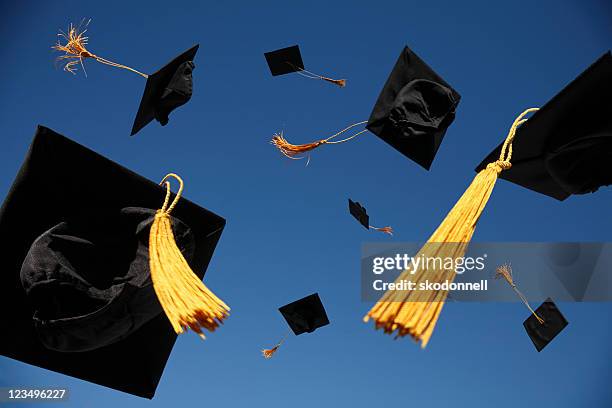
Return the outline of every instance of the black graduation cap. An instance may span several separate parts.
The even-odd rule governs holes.
[[[351,215],[360,222],[361,225],[365,228],[369,230],[370,227],[369,222],[369,217],[365,208],[358,202],[353,202],[349,197],[349,210]]]
[[[296,336],[305,333],[310,333],[321,327],[328,325],[329,321],[325,309],[317,292],[279,308],[279,310]]]
[[[298,45],[292,46],[269,52],[264,53],[264,55],[268,64],[272,75],[277,76],[300,71],[305,69],[300,50]]]
[[[499,177],[562,201],[573,194],[583,194],[596,191],[599,187],[612,184],[612,168],[609,164],[612,160],[612,92],[612,54],[608,51],[535,113],[532,117],[517,129],[513,144],[512,167],[502,172]],[[475,170],[479,171],[498,158],[503,144],[500,144]]]
[[[0,275],[0,316],[5,330],[0,338],[0,354],[30,364],[146,398],[152,398],[177,336],[152,291],[148,267],[148,232],[156,211],[164,199],[167,190],[45,127],[39,126],[24,163],[0,211],[0,246],[3,251],[3,271]],[[225,224],[223,218],[185,199],[181,199],[172,213],[172,225],[178,247],[198,277],[203,277]]]
[[[534,311],[544,322],[541,324],[533,313],[525,320],[523,324],[527,332],[538,352],[539,352],[551,342],[568,324],[568,323],[551,298],[547,298],[545,302]]]
[[[344,87],[346,84],[346,79],[335,79],[331,78],[311,72],[305,69],[300,50],[298,45],[288,47],[269,52],[264,53],[267,62],[272,75],[275,76],[283,75],[291,73],[297,73],[307,78],[321,80],[332,83],[340,87]]]
[[[429,169],[448,128],[455,118],[455,111],[461,96],[409,48],[405,47],[401,53],[379,96],[368,121],[367,128],[397,150],[423,167]]]
[[[155,118],[163,127],[168,123],[168,115],[175,109],[185,104],[191,99],[193,87],[192,72],[195,67],[193,61],[200,45],[195,45],[171,61],[159,70],[153,74],[148,76],[144,91],[131,133],[132,137]]]

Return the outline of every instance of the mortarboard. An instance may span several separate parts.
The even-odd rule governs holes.
[[[401,53],[384,86],[372,111],[366,127],[372,132],[397,150],[423,167],[429,169],[448,128],[454,119],[456,108],[460,100],[460,95],[409,48],[405,47]]]
[[[514,151],[511,168],[501,174],[502,178],[532,190],[563,201],[572,194],[583,194],[596,191],[599,187],[612,184],[612,168],[609,164],[612,160],[612,97],[612,54],[608,51],[535,113],[525,124],[518,129],[514,142]],[[500,153],[503,145],[499,145],[475,170],[480,171]]]
[[[89,20],[84,27],[71,25],[67,33],[60,32],[58,42],[51,48],[64,53],[57,59],[64,62],[64,70],[74,74],[79,64],[84,68],[83,61],[89,58],[103,64],[131,71],[147,79],[144,91],[131,133],[133,136],[155,118],[163,127],[168,123],[168,116],[172,111],[188,102],[191,98],[193,90],[192,72],[195,67],[193,60],[200,45],[196,45],[184,52],[153,74],[148,75],[132,68],[103,58],[87,50],[88,37],[84,36]]]
[[[370,225],[369,222],[369,217],[365,208],[359,202],[355,202],[348,198],[349,206],[349,211],[352,216],[359,221],[362,226],[367,229],[371,229],[393,235],[393,230],[390,226],[377,228]]]
[[[523,324],[527,333],[532,341],[538,352],[539,352],[545,347],[569,324],[551,298],[547,298],[545,302],[541,305],[525,320]],[[537,319],[538,316],[541,320]]]
[[[513,290],[529,310],[532,314],[523,323],[524,327],[535,346],[538,352],[539,352],[559,333],[563,330],[568,323],[556,306],[550,297],[540,307],[535,310],[532,309],[527,299],[517,287],[512,275],[512,270],[509,263],[496,268],[496,278],[500,277],[507,281]]]
[[[225,219],[183,198],[157,211],[162,202],[169,203],[169,191],[45,127],[39,126],[26,158],[0,210],[0,244],[4,250],[4,271],[0,276],[0,306],[5,332],[0,338],[0,354],[30,364],[143,397],[152,398],[176,338],[174,323],[163,313],[161,300],[152,293],[164,284],[163,253],[171,247],[157,242],[162,232],[174,238],[178,254],[171,260],[179,262],[182,258],[195,273],[200,284],[225,224]],[[183,270],[175,268],[171,272],[184,279]],[[171,231],[164,230],[163,222],[167,220]],[[153,257],[150,246],[158,253]]]
[[[292,73],[297,73],[307,78],[323,80],[337,85],[343,88],[346,84],[346,80],[344,79],[337,80],[313,73],[305,69],[300,50],[298,45],[292,46],[264,53],[265,58],[268,64],[270,71],[273,76],[277,76]]]
[[[317,329],[329,324],[329,320],[318,293],[315,293],[281,307],[278,309],[295,335],[300,335],[304,333],[312,333]],[[265,358],[271,358],[284,341],[284,337],[276,346],[271,349],[267,349],[262,351]]]
[[[132,128],[131,135],[134,135],[155,118],[164,127],[168,122],[168,115],[175,109],[189,101],[192,95],[193,84],[192,79],[192,72],[195,67],[193,60],[200,45],[196,45],[175,58],[159,70],[153,74],[148,76],[144,91],[136,117]]]

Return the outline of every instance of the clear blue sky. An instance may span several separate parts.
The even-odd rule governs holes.
[[[360,321],[371,305],[360,301],[359,262],[361,242],[389,240],[385,235],[365,232],[346,212],[348,196],[366,205],[374,223],[394,225],[397,242],[426,240],[474,176],[473,168],[503,139],[512,120],[525,108],[543,104],[612,45],[612,7],[604,1],[387,1],[231,2],[143,2],[82,0],[61,2],[17,2],[2,7],[0,66],[1,109],[0,194],[6,195],[38,124],[43,124],[155,181],[172,170],[187,179],[186,197],[227,218],[228,223],[206,275],[206,283],[233,307],[226,325],[204,343],[192,334],[179,338],[152,402],[0,357],[0,385],[68,386],[73,392],[69,407],[333,407],[411,406],[416,407],[603,407],[612,405],[611,304],[561,304],[570,325],[546,350],[537,354],[521,326],[527,312],[521,304],[448,304],[425,352],[408,340],[396,341]],[[301,143],[324,137],[351,123],[366,119],[397,56],[406,43],[462,94],[459,110],[429,173],[368,133],[345,145],[321,147],[308,165],[283,158],[268,142],[274,132],[284,129],[288,140]],[[473,238],[482,241],[610,241],[612,189],[559,202],[500,180]],[[174,113],[167,128],[152,123],[134,138],[128,137],[145,81],[137,75],[89,62],[86,79],[81,72],[75,77],[54,68],[53,44],[58,29],[90,16],[90,48],[97,54],[151,73],[178,53],[199,42],[193,101]],[[270,362],[260,357],[260,348],[272,345],[287,329],[276,307],[318,290],[333,323],[313,334],[291,338]],[[262,52],[299,43],[308,69],[349,79],[345,89],[295,76],[271,78]]]

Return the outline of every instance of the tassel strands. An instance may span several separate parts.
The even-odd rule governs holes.
[[[177,334],[182,334],[185,330],[190,329],[204,339],[203,329],[212,332],[228,317],[230,308],[210,291],[194,273],[180,251],[176,244],[171,223],[170,214],[178,202],[182,193],[184,185],[182,179],[175,174],[168,174],[160,184],[165,184],[167,191],[164,203],[161,209],[157,211],[150,233],[149,246],[151,277],[156,294],[165,313]],[[174,200],[170,205],[171,187],[169,178],[177,180],[181,186]]]
[[[369,226],[369,230],[370,229],[388,234],[389,235],[393,236],[393,229],[391,226],[381,227],[380,228],[372,226]]]
[[[496,268],[496,278],[502,278],[508,282],[508,283],[521,300],[530,311],[540,324],[544,324],[544,320],[532,309],[526,297],[520,292],[515,283],[513,278],[511,266],[509,264],[505,264]]]
[[[491,194],[500,172],[511,167],[512,144],[517,128],[526,121],[525,116],[530,113],[535,112],[538,108],[529,108],[517,117],[511,127],[502,149],[499,159],[478,173],[470,185],[425,245],[416,256],[443,258],[449,257],[453,259],[463,257],[475,230],[476,224]],[[373,319],[377,329],[382,328],[386,334],[395,333],[397,338],[409,335],[416,341],[421,343],[421,347],[425,348],[430,339],[448,294],[445,290],[431,291],[387,291],[364,318],[365,323]],[[396,281],[410,280],[418,285],[426,280],[433,282],[454,281],[455,271],[441,268],[424,269],[420,266],[416,271],[407,270],[402,272]]]
[[[351,136],[341,140],[335,141],[331,141],[336,137],[356,126],[365,124],[368,121],[362,121],[351,125],[335,134],[325,139],[322,139],[311,143],[298,145],[291,144],[284,138],[283,133],[273,135],[271,142],[283,155],[291,159],[304,159],[302,155],[311,151],[322,145],[329,144],[340,144],[348,141],[369,130],[365,129]]]
[[[114,62],[98,56],[90,52],[86,47],[88,43],[88,37],[84,35],[88,29],[82,29],[80,24],[78,28],[71,24],[67,33],[60,31],[58,41],[52,48],[57,51],[65,53],[57,58],[58,61],[64,61],[64,70],[76,75],[76,66],[80,64],[86,76],[83,60],[89,58],[103,64],[131,71],[145,78],[149,76],[130,67],[120,64]],[[90,19],[85,25],[86,28],[91,20]],[[62,45],[62,38],[66,42]]]
[[[290,62],[286,62],[300,75],[310,79],[316,79],[325,81],[336,85],[342,88],[346,86],[346,79],[335,79],[323,76],[306,70],[302,68],[296,66]]]
[[[269,359],[273,357],[273,356],[279,348],[284,342],[288,334],[286,334],[273,348],[269,349],[263,349],[262,351],[262,355],[265,359]]]

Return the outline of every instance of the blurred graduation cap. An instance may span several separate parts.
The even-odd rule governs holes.
[[[178,295],[189,305],[202,300],[181,285],[194,284],[211,299],[215,298],[201,282],[225,224],[223,218],[183,198],[179,202],[180,190],[170,205],[170,184],[164,188],[142,177],[45,127],[39,126],[26,158],[0,210],[0,245],[3,249],[3,272],[0,276],[0,314],[5,330],[0,339],[0,354],[30,364],[146,398],[152,398],[176,338],[177,324],[182,332],[187,326],[198,333],[202,327],[213,331],[220,321],[213,315],[218,308],[185,310],[185,320],[177,323],[172,317],[176,310],[167,304]],[[163,301],[157,293],[161,290],[167,295]],[[203,322],[197,319],[205,316],[209,321]]]
[[[429,169],[448,128],[455,118],[455,112],[461,97],[457,92],[409,48],[404,47],[383,88],[373,109],[366,126],[369,130],[400,152],[426,169]]]
[[[321,327],[328,325],[329,321],[325,309],[317,292],[279,308],[279,310],[287,322],[291,330],[296,336],[304,333],[311,333]],[[284,337],[277,345],[270,349],[265,349],[261,352],[265,358],[271,358],[285,340]]]
[[[369,223],[369,217],[365,208],[358,202],[354,202],[349,197],[348,201],[350,214],[357,220],[359,221],[362,226],[368,230],[372,229],[378,231],[393,235],[393,231],[392,227],[388,226],[379,228],[371,226]]]
[[[64,62],[64,70],[74,74],[79,64],[84,68],[83,61],[89,58],[103,64],[131,71],[147,79],[144,91],[136,117],[130,135],[134,135],[154,119],[164,126],[169,122],[168,116],[172,111],[188,102],[191,98],[193,90],[192,72],[195,67],[193,60],[200,45],[194,46],[181,54],[153,74],[148,75],[132,68],[103,58],[87,50],[88,38],[84,35],[89,21],[83,27],[71,25],[67,33],[60,32],[58,42],[51,48],[64,53],[57,59]]]
[[[512,275],[512,270],[509,264],[500,266],[496,270],[496,277],[500,277],[507,281],[510,286],[529,310],[531,314],[523,323],[526,331],[539,353],[547,345],[569,324],[550,297],[546,301],[535,310],[532,309],[527,299],[517,287]]]
[[[563,201],[572,194],[583,194],[596,191],[600,187],[612,184],[612,135],[612,97],[612,55],[609,50],[535,113],[526,124],[518,129],[514,142],[514,153],[512,159],[512,167],[501,174],[502,178],[532,190]],[[480,171],[499,154],[503,147],[501,143],[475,170]]]
[[[265,58],[267,62],[272,75],[275,76],[283,75],[291,73],[297,73],[307,78],[322,80],[332,83],[341,87],[346,85],[346,79],[334,79],[310,72],[305,69],[300,50],[298,45],[292,46],[264,53]]]

